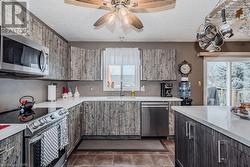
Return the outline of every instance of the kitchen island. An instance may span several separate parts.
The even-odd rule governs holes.
[[[231,107],[219,107],[197,106],[188,107],[174,106],[171,108],[175,111],[176,145],[176,166],[198,167],[202,166],[203,167],[233,167],[237,166],[242,167],[250,167],[250,121],[242,119],[234,115],[230,111]]]

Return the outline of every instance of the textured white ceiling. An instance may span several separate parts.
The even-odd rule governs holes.
[[[200,24],[204,22],[204,18],[213,8],[217,4],[218,0],[176,0],[176,7],[170,10],[153,13],[141,13],[137,14],[144,24],[144,28],[142,32],[131,31],[126,33],[118,26],[116,28],[114,32],[112,32],[106,27],[99,29],[94,29],[93,24],[97,19],[107,12],[105,10],[82,7],[75,6],[64,3],[64,0],[28,0],[29,9],[46,23],[69,41],[120,41],[120,37],[125,37],[125,41],[142,41],[146,42],[155,41],[176,41],[180,42],[189,41],[195,41],[196,32]]]

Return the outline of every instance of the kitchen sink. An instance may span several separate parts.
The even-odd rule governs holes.
[[[121,100],[126,99],[124,100],[129,99],[136,99],[136,97],[128,96],[108,96],[105,98],[110,99],[114,99]]]

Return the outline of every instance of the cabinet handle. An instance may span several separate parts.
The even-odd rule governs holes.
[[[221,147],[222,145],[226,145],[226,141],[222,140],[219,140],[218,143],[218,163],[224,163],[226,161],[226,157],[221,157]]]
[[[189,122],[186,122],[185,130],[186,132],[186,137],[190,138],[189,137]]]
[[[193,123],[189,123],[188,129],[189,133],[188,139],[190,140],[194,138],[195,129],[194,128],[194,124]]]

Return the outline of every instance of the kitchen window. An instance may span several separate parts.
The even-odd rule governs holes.
[[[104,91],[120,91],[122,86],[122,90],[127,91],[139,91],[140,89],[140,52],[138,48],[108,48],[104,50],[103,55],[103,87]]]
[[[245,102],[250,102],[250,58],[244,57],[206,57],[204,60],[204,97],[204,101],[206,105],[229,106],[239,106],[240,103]]]

